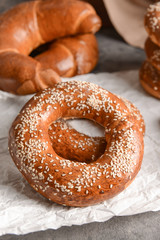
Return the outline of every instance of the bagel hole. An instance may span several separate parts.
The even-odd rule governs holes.
[[[106,147],[105,134],[104,128],[98,124],[90,120],[84,119],[74,119],[64,120],[62,119],[50,125],[50,126],[48,131],[52,146],[55,152],[61,157],[74,161],[90,163],[96,161],[104,152]],[[70,125],[69,129],[68,129],[67,125]]]
[[[87,119],[82,119],[76,118],[78,119],[69,119],[65,121],[73,128],[77,131],[83,134],[87,135],[91,137],[105,137],[105,131],[104,127],[103,127],[97,123],[91,120]]]

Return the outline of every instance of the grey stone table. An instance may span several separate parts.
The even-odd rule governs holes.
[[[0,237],[0,240],[39,240],[43,239],[48,240],[82,240],[103,240],[107,239],[108,240],[112,239],[119,240],[160,240],[160,212],[150,212],[131,216],[119,217],[114,217],[107,222],[99,223],[94,223],[86,224],[81,226],[63,227],[57,230],[50,230],[32,233],[24,235],[10,235],[10,234]],[[97,34],[98,44],[99,42],[100,57],[99,62],[97,66],[94,71],[95,73],[102,72],[111,72],[123,70],[136,69],[138,68],[145,57],[144,51],[130,46],[126,44],[116,32],[112,29],[103,29]],[[1,12],[18,3],[22,1],[21,0],[0,0],[0,12]]]

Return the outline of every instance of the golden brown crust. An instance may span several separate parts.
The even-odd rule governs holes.
[[[148,39],[147,37],[145,44],[145,50],[148,60],[156,69],[160,70],[160,47],[152,42],[149,37]]]
[[[9,91],[7,92],[15,93],[20,95],[23,94],[23,95],[33,93],[54,85],[56,83],[60,81],[60,78],[56,72],[51,69],[44,69],[43,70],[42,65],[32,58],[19,53],[11,52],[5,51],[7,52],[2,52],[0,55],[0,89],[4,91]]]
[[[28,102],[14,121],[10,130],[9,139],[9,151],[16,165],[23,175],[35,190],[55,202],[70,206],[86,206],[98,203],[114,196],[126,188],[133,180],[140,169],[143,156],[143,130],[139,126],[136,117],[131,114],[131,109],[118,97],[92,83],[75,81],[57,84],[55,88],[44,90],[40,93],[36,95]],[[49,126],[56,120],[60,118],[73,118],[71,117],[85,118],[90,119],[102,125],[105,129],[105,139],[107,143],[104,154],[94,162],[90,163],[67,160],[57,155],[51,142],[48,133]]]
[[[119,96],[119,98],[123,101],[126,106],[130,111],[131,116],[134,118],[137,123],[139,127],[139,129],[143,134],[144,136],[145,132],[145,125],[143,117],[140,112],[135,105],[128,100],[124,98]]]
[[[139,76],[142,87],[151,95],[159,99],[160,99],[160,47],[160,20],[159,22],[160,16],[160,2],[157,3],[149,5],[144,21],[145,27],[147,31],[149,36],[146,40],[145,45],[145,49],[147,57],[147,59],[142,65],[139,72]]]
[[[62,37],[84,33],[93,33],[100,28],[101,22],[94,9],[88,4],[84,2],[71,0],[48,0],[44,1],[33,1],[20,4],[11,9],[0,16],[0,89],[2,90],[11,92],[17,94],[25,94],[32,93],[53,85],[58,82],[60,82],[60,78],[57,73],[46,65],[41,64],[37,61],[28,56],[34,49],[43,43]],[[5,68],[9,71],[3,71],[4,63],[5,61]],[[64,52],[64,58],[65,56],[65,50]]]
[[[45,1],[40,1],[37,5],[37,20],[39,28],[40,34],[45,42],[51,41],[60,37],[69,36],[79,34],[90,33],[94,33],[99,30],[101,25],[101,21],[92,6],[87,3],[81,1],[69,0],[49,0]]]
[[[160,46],[160,20],[159,22],[160,14],[160,3],[158,2],[159,3],[150,4],[147,10],[147,13],[146,13],[144,22],[146,30],[147,31],[150,38],[155,44]]]
[[[59,119],[51,124],[49,127],[48,132],[52,146],[53,146],[55,152],[62,157],[66,159],[69,159],[74,161],[90,163],[96,160],[103,154],[106,147],[106,142],[104,137],[89,137],[88,135],[84,134],[81,133],[72,128],[64,119]],[[138,125],[143,134],[145,133],[145,127],[143,118],[141,114],[137,108],[129,101],[123,98],[119,97],[125,104],[130,111],[131,112],[131,116],[133,116],[137,122]]]
[[[98,47],[96,39],[94,35],[92,34],[85,34],[81,35],[78,35],[74,37],[63,38],[58,40],[57,40],[50,45],[49,49],[41,54],[37,55],[35,59],[41,63],[44,67],[48,67],[52,69],[60,75],[60,76],[65,77],[72,77],[72,76],[84,74],[89,72],[96,66],[98,59]]]
[[[60,119],[50,125],[48,131],[51,143],[54,148],[55,152],[60,156],[66,159],[69,159],[74,161],[90,163],[94,161],[100,157],[103,154],[106,147],[106,142],[104,137],[90,137],[87,135],[79,132],[72,128],[65,120],[61,119]]]
[[[160,73],[150,62],[146,60],[141,67],[140,72],[140,80],[141,84],[146,91],[151,95],[159,99],[160,99]]]
[[[1,51],[8,50],[8,48],[10,48],[14,49],[19,53],[26,55],[29,55],[31,51],[44,42],[41,38],[39,34],[39,30],[37,25],[36,16],[35,12],[38,1],[32,1],[30,2],[26,2],[19,4],[7,11],[0,15],[0,49]]]

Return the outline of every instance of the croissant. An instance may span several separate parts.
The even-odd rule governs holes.
[[[57,40],[51,44],[50,45],[48,49],[42,53],[36,56],[35,59],[42,64],[45,68],[49,67],[49,68],[54,70],[59,75],[63,77],[72,77],[76,75],[79,75],[84,74],[89,72],[96,66],[98,59],[98,47],[97,43],[96,38],[93,34],[81,34],[83,35],[79,35],[72,37],[67,37],[60,39]]]
[[[29,54],[40,45],[58,38],[80,34],[90,33],[94,33],[101,27],[101,21],[93,8],[88,3],[72,0],[48,0],[44,1],[37,1],[21,3],[10,10],[4,13],[0,17],[0,89],[6,91],[18,94],[27,94],[36,92],[49,86],[53,86],[55,83],[60,81],[60,77],[55,71],[44,64],[30,57]]]

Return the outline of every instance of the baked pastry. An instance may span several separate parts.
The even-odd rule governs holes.
[[[159,99],[160,99],[160,47],[160,20],[159,22],[160,14],[160,3],[158,2],[159,3],[152,4],[148,6],[147,12],[145,16],[145,27],[149,35],[145,43],[145,49],[147,57],[147,59],[142,65],[139,72],[140,82],[143,88],[151,95]]]
[[[160,46],[160,23],[159,19],[160,15],[160,2],[156,2],[158,3],[150,4],[145,15],[144,22],[145,28],[152,42],[156,43],[155,44]]]
[[[135,178],[141,166],[143,155],[143,144],[144,124],[142,119],[137,114],[132,112],[131,105],[124,102],[121,98],[94,84],[86,82],[75,81],[56,84],[55,88],[48,88],[37,94],[26,104],[11,126],[9,137],[9,149],[11,156],[17,167],[33,188],[41,194],[51,200],[57,203],[69,206],[85,206],[92,205],[113,197],[126,188]],[[105,128],[105,133],[106,147],[104,153],[97,159],[88,163],[82,158],[80,162],[64,158],[58,155],[54,150],[55,145],[51,142],[48,130],[51,124],[61,118],[85,118],[93,120]],[[59,136],[60,142],[64,139]]]
[[[14,7],[0,16],[0,89],[6,91],[18,94],[27,94],[36,92],[45,88],[53,86],[56,83],[60,81],[59,75],[45,64],[41,63],[29,56],[29,55],[34,49],[43,44],[54,40],[58,38],[73,36],[79,34],[94,33],[101,27],[101,21],[92,6],[85,2],[72,0],[45,0],[47,1],[38,0],[36,1],[25,2]],[[66,49],[64,46],[64,54],[65,56]],[[94,41],[90,34],[90,38]],[[61,50],[60,54],[62,54]]]
[[[47,50],[36,56],[35,59],[42,64],[45,68],[49,68],[55,71],[59,76],[64,77],[72,77],[76,75],[86,74],[87,73],[91,71],[96,65],[98,60],[98,45],[96,39],[96,37],[92,34],[83,34],[72,37],[67,37],[59,39],[50,44]]]
[[[140,80],[141,84],[146,91],[151,95],[159,99],[160,99],[160,74],[159,70],[154,67],[150,62],[146,60],[142,65],[140,71]]]
[[[158,70],[160,70],[160,47],[152,42],[150,38],[147,38],[145,44],[145,50],[147,57],[147,59],[151,64],[152,65]]]

